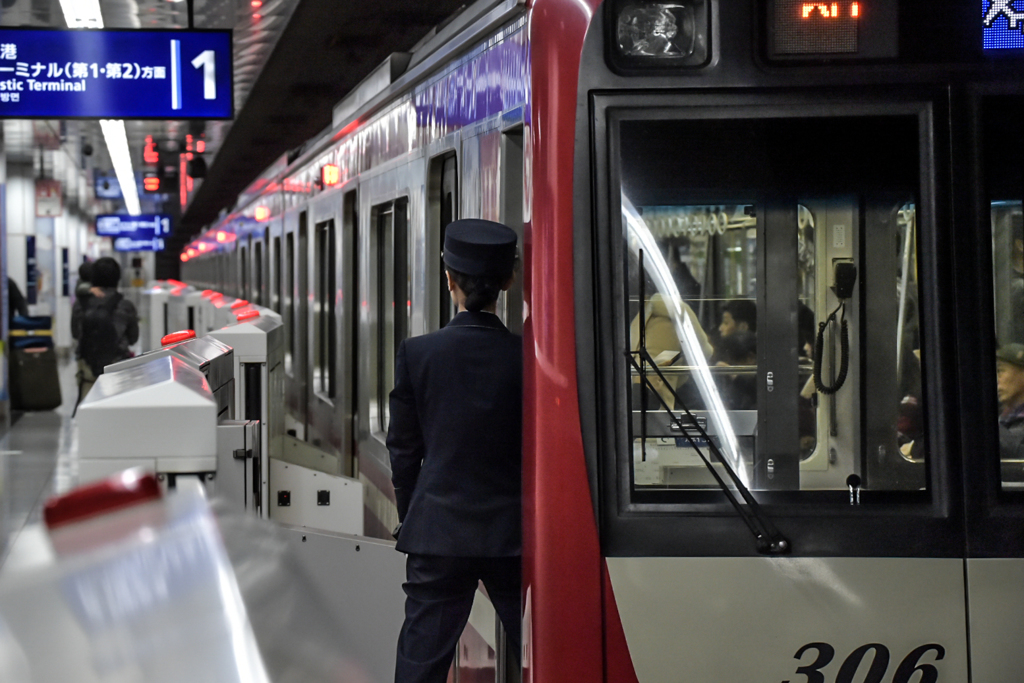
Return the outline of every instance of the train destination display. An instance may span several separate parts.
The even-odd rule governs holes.
[[[110,214],[97,216],[96,223],[96,234],[102,236],[109,236],[113,238],[113,243],[115,251],[160,251],[164,249],[164,236],[171,233],[171,221],[169,216],[158,214],[136,215],[137,216]]]
[[[94,118],[227,119],[233,117],[232,52],[232,33],[227,31],[63,30],[0,29],[0,117]]]

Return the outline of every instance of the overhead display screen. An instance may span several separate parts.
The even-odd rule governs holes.
[[[232,36],[230,31],[163,31],[0,29],[0,118],[95,118],[134,119],[230,119],[233,115]]]
[[[830,59],[854,58],[871,59],[896,57],[898,40],[896,3],[873,0],[830,0],[823,2],[804,0],[769,0],[769,57],[783,59],[826,57]]]
[[[1009,49],[1019,49],[1024,48],[1024,11],[1017,11],[1014,7],[1014,0],[982,0],[983,47],[988,50]],[[1016,1],[1024,8],[1024,2]]]
[[[135,215],[105,214],[96,217],[96,235],[112,237],[115,251],[160,251],[164,249],[164,236],[170,234],[171,228],[170,216],[157,214]]]

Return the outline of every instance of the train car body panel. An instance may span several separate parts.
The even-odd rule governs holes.
[[[819,671],[829,680],[835,680],[839,670],[895,672],[906,656],[929,644],[935,648],[911,657],[913,664],[931,663],[939,673],[938,680],[968,680],[963,561],[953,559],[777,558],[608,558],[608,569],[639,683],[721,680],[740,681],[782,681]],[[862,646],[875,644],[875,649],[861,651]]]
[[[1015,680],[1024,666],[1024,654],[1019,647],[1015,636],[1024,630],[1024,597],[1020,589],[1024,580],[1024,561],[1017,559],[971,559],[966,562],[967,587],[970,597],[969,616],[971,679],[974,683],[992,683]]]

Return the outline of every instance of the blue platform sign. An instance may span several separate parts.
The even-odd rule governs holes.
[[[96,234],[102,236],[109,236],[113,238],[113,243],[115,251],[160,251],[164,249],[164,236],[171,233],[171,221],[169,216],[160,214],[134,215],[107,214],[96,216]]]
[[[163,119],[228,119],[233,116],[232,35],[229,31],[68,30],[19,29],[0,29],[0,118],[62,118]]]

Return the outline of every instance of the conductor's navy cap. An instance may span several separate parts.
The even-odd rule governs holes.
[[[500,223],[481,219],[464,219],[455,221],[448,225],[445,234],[443,254],[445,265],[451,269],[473,277],[485,275],[503,277],[511,274],[515,262],[517,235],[512,229]]]

